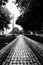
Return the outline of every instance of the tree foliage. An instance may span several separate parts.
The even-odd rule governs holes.
[[[2,29],[3,30],[5,26],[5,28],[9,28],[8,25],[9,24],[10,24],[11,17],[10,16],[11,14],[5,6],[6,5],[1,5],[0,8],[0,29]]]
[[[18,6],[19,4],[20,3],[21,3],[20,6],[21,8],[24,7],[26,11],[23,16],[20,16],[16,22],[16,23],[20,25],[26,30],[30,29],[31,30],[41,30],[42,25],[43,21],[42,23],[43,19],[43,9],[42,11],[43,7],[43,3],[42,5],[43,1],[41,0],[42,1],[38,0],[21,0],[23,2],[20,2],[21,1],[19,0],[17,0]],[[26,5],[25,6],[25,4],[26,4]]]
[[[0,5],[4,4],[2,5],[4,5],[9,1],[7,0],[0,0]]]

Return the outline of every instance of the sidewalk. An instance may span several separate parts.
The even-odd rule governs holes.
[[[16,43],[18,39],[17,37],[15,40],[14,40],[6,46],[0,50],[0,63],[3,59],[12,48],[15,43],[16,45]]]
[[[43,45],[40,43],[29,38],[25,37],[26,42],[30,45],[31,45],[32,48],[36,51],[37,51],[37,52],[43,59]]]

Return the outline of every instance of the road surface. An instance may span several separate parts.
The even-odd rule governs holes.
[[[41,65],[41,64],[36,56],[32,50],[29,46],[24,39],[25,38],[21,35],[17,37],[19,38],[17,42],[13,47],[6,58],[2,64],[3,65]]]

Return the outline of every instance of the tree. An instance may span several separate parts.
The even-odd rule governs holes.
[[[14,33],[17,34],[19,34],[19,30],[16,26],[14,29]]]
[[[33,30],[41,30],[41,26],[42,26],[42,20],[43,20],[43,17],[42,17],[43,16],[43,12],[42,12],[43,10],[42,10],[43,9],[42,6],[43,6],[42,2],[43,3],[42,0],[40,1],[39,0],[22,0],[20,1],[20,0],[17,0],[17,3],[18,3],[18,7],[20,7],[22,9],[24,7],[25,10],[23,17],[21,16],[18,18],[18,20],[15,22],[20,25],[27,31],[27,30],[32,30],[33,31]],[[24,3],[23,5],[22,3]],[[25,5],[25,4],[27,4]],[[20,5],[20,6],[19,5]],[[42,16],[41,16],[42,15]]]
[[[11,34],[19,34],[19,30],[16,26],[10,33]]]
[[[7,0],[0,0],[0,5],[4,4],[2,5],[4,5],[9,1]]]
[[[8,28],[9,30],[8,24],[10,24],[11,17],[10,16],[11,14],[8,10],[4,5],[2,6],[1,4],[0,9],[0,29],[2,29],[3,30],[5,26],[6,30]]]

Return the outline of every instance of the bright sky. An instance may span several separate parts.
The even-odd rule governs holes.
[[[22,31],[22,27],[19,25],[15,24],[15,23],[19,16],[23,14],[23,11],[21,14],[20,9],[19,7],[18,10],[16,6],[19,4],[14,5],[16,4],[11,2],[14,1],[15,2],[17,0],[9,0],[7,4],[6,5],[7,9],[12,13],[13,16],[14,14],[14,27],[18,27],[20,31],[21,29]],[[9,24],[10,29],[6,31],[8,31],[8,34],[12,29],[12,24],[13,20],[11,20],[11,24]]]

